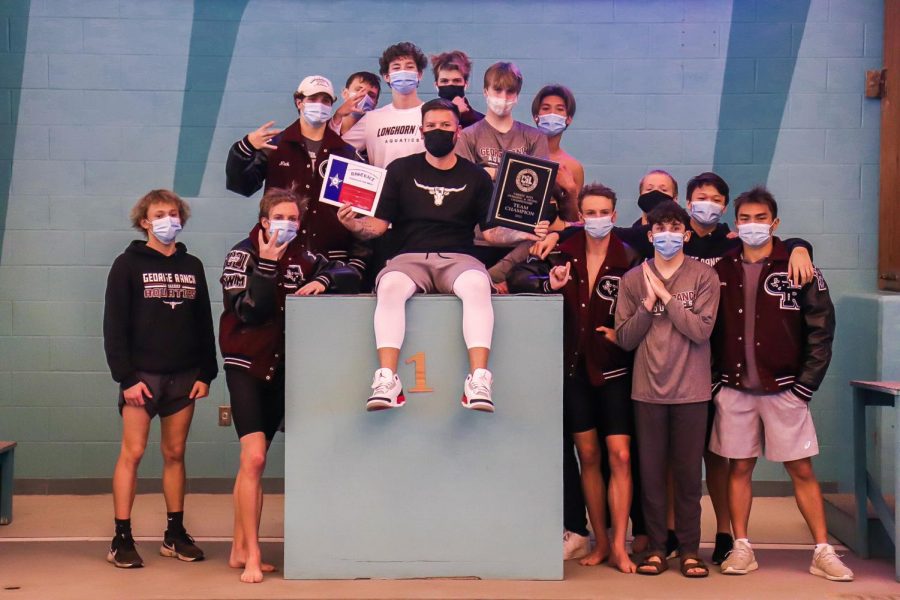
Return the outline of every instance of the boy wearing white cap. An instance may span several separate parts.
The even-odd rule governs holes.
[[[267,122],[235,143],[230,150],[226,165],[227,189],[249,197],[262,187],[293,189],[310,199],[308,212],[304,219],[304,228],[297,233],[305,247],[315,253],[322,253],[332,260],[346,260],[354,239],[336,218],[336,207],[318,203],[325,166],[330,154],[361,161],[356,151],[328,126],[332,113],[332,106],[336,98],[331,82],[323,76],[313,75],[303,79],[294,94],[294,102],[300,118],[283,130],[274,128],[274,121]]]

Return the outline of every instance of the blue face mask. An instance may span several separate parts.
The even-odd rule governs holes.
[[[402,95],[407,95],[415,91],[419,84],[418,73],[415,71],[395,71],[389,74],[390,87]]]
[[[684,233],[674,232],[660,232],[652,234],[654,248],[664,259],[668,260],[675,256],[678,252],[682,250],[684,242]]]
[[[270,237],[277,235],[277,243],[280,244],[288,243],[292,241],[297,237],[298,223],[287,220],[270,220],[270,223],[268,233]]]
[[[311,125],[315,127],[321,126],[331,118],[332,112],[332,106],[322,103],[303,102],[302,113],[304,119]]]
[[[151,221],[152,231],[157,240],[166,245],[173,242],[182,228],[180,218],[168,216]]]
[[[560,133],[566,129],[566,117],[556,114],[546,114],[538,116],[537,128],[548,136],[552,137]]]
[[[759,247],[765,245],[771,237],[771,225],[764,223],[746,223],[738,225],[738,233],[741,241],[751,247]]]
[[[353,111],[353,116],[357,118],[361,116],[365,113],[375,108],[376,104],[375,100],[371,99],[373,98],[367,94],[360,100],[356,103],[355,108],[356,110]]]
[[[605,237],[609,234],[613,227],[612,216],[606,216],[602,217],[584,217],[584,227],[586,234],[595,239],[601,239]]]
[[[694,220],[703,225],[714,225],[718,223],[724,210],[723,206],[715,202],[698,200],[691,202],[690,215]]]

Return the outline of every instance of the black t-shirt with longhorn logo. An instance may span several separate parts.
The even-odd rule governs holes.
[[[424,152],[394,160],[388,167],[384,185],[375,216],[393,224],[388,236],[391,256],[413,252],[448,252],[471,253],[474,248],[474,229],[477,224],[485,229],[492,192],[492,182],[486,172],[460,156],[452,169],[440,170],[427,163]]]

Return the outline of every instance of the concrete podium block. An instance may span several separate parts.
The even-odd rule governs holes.
[[[504,579],[558,580],[562,578],[562,304],[560,296],[507,296],[494,298],[495,326],[490,367],[494,375],[495,414],[465,410],[460,404],[468,363],[461,327],[461,302],[454,296],[416,296],[407,303],[407,332],[398,369],[407,399],[405,407],[367,414],[364,405],[377,363],[372,322],[376,300],[373,296],[333,297],[289,297],[287,304],[287,404],[285,450],[285,578],[294,579],[469,577]]]

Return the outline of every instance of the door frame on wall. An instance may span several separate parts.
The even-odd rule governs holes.
[[[884,0],[883,68],[880,73],[878,91],[881,101],[880,179],[879,198],[879,236],[878,289],[886,291],[900,291],[900,235],[896,235],[900,228],[900,0]]]

